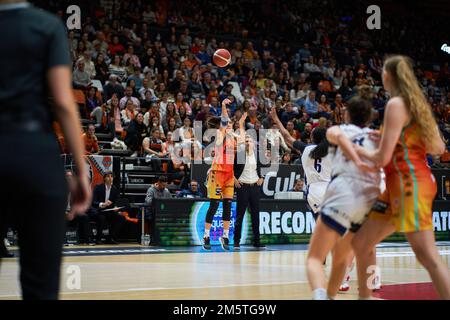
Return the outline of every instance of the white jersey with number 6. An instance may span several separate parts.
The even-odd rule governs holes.
[[[314,213],[317,212],[322,202],[327,186],[331,179],[331,172],[332,166],[331,155],[328,155],[322,158],[316,159],[311,158],[310,155],[311,152],[317,145],[310,145],[305,148],[302,154],[301,160],[304,172],[307,189],[307,201]]]

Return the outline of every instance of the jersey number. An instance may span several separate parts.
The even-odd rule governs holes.
[[[362,138],[356,139],[355,138],[352,142],[355,144],[360,145],[358,146],[363,146],[364,138],[363,136]]]
[[[319,173],[321,172],[321,163],[322,159],[320,158],[316,159],[314,161],[314,166],[315,170]]]

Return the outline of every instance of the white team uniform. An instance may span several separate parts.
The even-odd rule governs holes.
[[[349,229],[355,233],[365,219],[372,206],[375,202],[380,193],[381,180],[380,176],[380,172],[371,173],[361,172],[354,163],[346,158],[339,147],[335,147],[332,160],[333,165],[331,174],[332,178],[329,184],[320,209],[322,221],[343,235]],[[376,145],[369,137],[370,128],[361,128],[351,124],[349,125],[341,125],[340,128],[344,133],[353,143],[358,144],[369,150],[374,150]]]
[[[332,157],[330,154],[320,159],[313,159],[309,156],[311,152],[317,145],[310,145],[305,148],[302,154],[301,160],[305,177],[307,189],[307,201],[314,213],[317,213],[324,197],[327,186],[331,179],[331,175]]]

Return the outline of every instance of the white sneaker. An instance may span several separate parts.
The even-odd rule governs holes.
[[[133,158],[138,156],[138,154],[139,153],[135,152],[129,157],[133,157]]]
[[[4,243],[6,247],[10,247],[11,245],[7,238],[5,238],[4,241]]]
[[[341,285],[339,289],[340,292],[345,292],[349,291],[350,287],[349,285],[350,277],[348,274],[344,279],[344,280]]]

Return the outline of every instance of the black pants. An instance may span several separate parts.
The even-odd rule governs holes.
[[[73,220],[68,222],[68,226],[76,228],[79,236],[79,242],[82,243],[88,243],[91,237],[90,234],[89,220],[89,216],[87,214],[83,215],[77,215]]]
[[[89,217],[90,221],[94,221],[96,224],[97,233],[96,238],[99,242],[102,238],[102,232],[105,227],[108,227],[109,231],[109,234],[107,238],[112,239],[117,239],[121,228],[126,219],[123,216],[116,212],[110,211],[100,211],[95,208],[91,208],[88,212]]]
[[[26,133],[16,132],[12,134],[0,134],[0,150],[5,150],[0,159],[0,180],[5,184],[3,190],[0,194],[0,203],[2,204],[1,215],[10,212],[17,228],[19,238],[20,258],[20,277],[23,299],[58,299],[62,250],[66,222],[65,217],[65,211],[67,204],[67,184],[65,179],[63,162],[59,154],[59,149],[54,134],[48,133]]]
[[[260,201],[260,188],[257,184],[252,185],[242,184],[240,188],[236,188],[237,194],[237,209],[235,225],[234,230],[234,243],[239,243],[241,238],[242,228],[242,224],[246,209],[249,207],[251,216],[252,227],[253,235],[253,243],[259,243],[260,239],[259,225]]]

